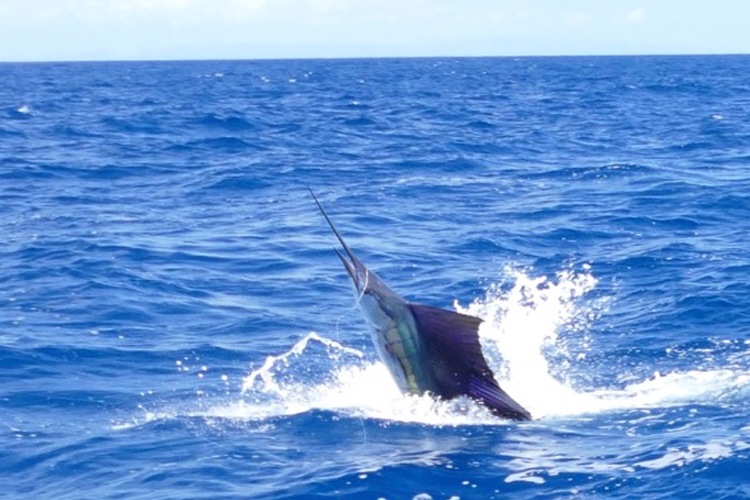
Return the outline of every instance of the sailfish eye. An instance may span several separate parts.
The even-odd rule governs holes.
[[[368,288],[369,275],[369,271],[365,268],[364,283],[360,290],[359,295],[357,299],[357,304],[359,304],[364,296],[367,292]],[[362,281],[359,271],[357,271],[357,282],[358,287]]]
[[[358,270],[358,281],[363,284],[362,287],[363,292],[368,289],[369,277],[369,271],[366,267],[363,272],[362,272]]]

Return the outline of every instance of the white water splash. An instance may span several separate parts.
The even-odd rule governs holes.
[[[253,371],[244,379],[242,391],[246,398],[237,403],[213,409],[213,416],[224,416],[229,418],[254,419],[297,414],[315,409],[337,411],[351,416],[424,423],[438,425],[452,425],[496,422],[495,418],[485,409],[468,400],[456,400],[448,402],[439,402],[428,396],[403,396],[383,363],[364,361],[362,351],[349,348],[311,332],[283,355],[267,357],[263,366]],[[303,357],[313,341],[326,347],[328,362],[332,365],[324,383],[308,383],[295,377],[290,377],[284,369],[296,358]]]
[[[578,322],[577,329],[582,336],[586,335],[585,320],[595,318],[595,313],[580,308],[576,301],[594,288],[597,282],[591,274],[566,271],[559,274],[556,280],[551,280],[544,276],[533,278],[520,271],[508,268],[505,272],[515,283],[509,291],[504,291],[497,285],[491,286],[485,297],[465,307],[455,304],[456,309],[462,313],[480,317],[485,320],[479,332],[485,355],[503,388],[531,412],[536,418],[559,413],[561,409],[580,413],[582,396],[565,383],[553,377],[545,351],[551,348],[565,348],[557,340],[561,326]],[[583,338],[584,347],[588,347],[588,340]]]
[[[585,398],[582,402],[587,405],[577,412],[596,412],[632,408],[647,408],[705,401],[715,401],[731,393],[747,393],[750,389],[750,372],[729,370],[693,370],[662,375],[657,372],[649,380],[629,385],[621,390],[599,390],[581,394]]]
[[[253,388],[258,380],[262,381],[264,385],[263,390],[266,392],[273,392],[280,396],[285,397],[290,395],[288,390],[279,385],[274,376],[273,369],[280,363],[288,364],[291,358],[300,356],[304,353],[311,341],[316,341],[328,348],[333,359],[338,359],[338,352],[347,353],[359,358],[363,358],[363,353],[358,350],[346,347],[337,342],[325,338],[320,336],[315,332],[311,332],[293,346],[290,350],[283,354],[278,356],[268,356],[263,365],[258,369],[250,373],[243,382],[242,390],[243,394]]]
[[[507,269],[501,282],[511,286],[492,285],[483,298],[465,307],[454,305],[459,312],[479,316],[485,320],[479,333],[485,355],[501,386],[531,412],[535,419],[591,414],[615,410],[658,407],[717,399],[730,393],[750,394],[750,372],[738,369],[696,370],[663,374],[655,373],[651,378],[617,389],[577,389],[565,378],[593,347],[588,334],[606,301],[587,299],[586,295],[595,288],[597,281],[585,266],[581,272],[563,271],[552,278],[531,276],[521,270]],[[401,394],[383,363],[368,360],[363,352],[312,332],[283,354],[267,357],[264,363],[245,377],[240,398],[181,413],[185,416],[261,422],[269,418],[299,414],[314,410],[325,410],[348,416],[434,425],[501,425],[506,423],[492,416],[486,408],[467,399],[437,401],[428,396],[409,396]]]
[[[670,447],[664,455],[658,458],[635,463],[634,466],[649,469],[662,469],[670,467],[682,467],[692,462],[698,461],[709,462],[733,456],[738,452],[750,449],[750,443],[740,440],[736,441],[732,440],[712,440],[704,444],[689,445],[683,448]]]
[[[558,338],[562,326],[578,335],[576,340],[583,351],[576,358],[583,359],[591,344],[588,334],[588,327],[597,317],[600,304],[595,307],[581,305],[581,299],[596,286],[597,281],[586,269],[582,274],[566,271],[557,274],[555,281],[544,277],[531,278],[521,271],[509,269],[505,273],[513,278],[514,284],[511,290],[504,293],[497,285],[490,287],[485,297],[464,308],[456,304],[457,311],[481,317],[485,320],[479,331],[485,354],[502,387],[530,411],[535,418],[596,413],[606,411],[663,406],[716,399],[731,392],[746,392],[750,390],[750,372],[734,370],[694,370],[663,375],[656,371],[652,378],[615,390],[602,389],[583,391],[574,389],[569,381],[553,376],[548,357],[549,351],[566,352],[567,346]]]

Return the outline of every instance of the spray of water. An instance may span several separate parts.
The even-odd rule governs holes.
[[[402,394],[384,365],[376,361],[367,361],[363,353],[345,346],[314,333],[310,333],[284,354],[267,358],[263,366],[253,371],[245,378],[242,391],[244,399],[218,410],[225,415],[231,414],[235,418],[258,418],[297,414],[314,409],[329,410],[351,416],[426,423],[454,425],[496,421],[487,410],[469,401],[461,400],[439,402],[428,396],[408,396]],[[325,347],[326,353],[324,357],[318,356],[318,362],[327,366],[323,379],[313,384],[296,376],[299,361],[312,354],[312,347]]]
[[[484,297],[465,307],[455,304],[458,311],[485,319],[479,332],[484,351],[502,386],[537,418],[595,413],[632,408],[644,408],[716,399],[730,392],[747,391],[750,387],[750,372],[739,370],[694,370],[661,375],[657,370],[651,378],[616,390],[575,388],[563,373],[555,373],[549,360],[552,353],[562,354],[564,359],[583,360],[591,347],[590,327],[606,305],[607,299],[586,303],[583,299],[598,283],[586,266],[582,272],[562,271],[553,278],[528,276],[525,272],[510,268],[503,273],[514,285],[507,291],[499,285],[491,286]],[[575,356],[568,350],[572,340],[579,352]],[[559,335],[563,328],[572,338],[562,340]]]
[[[598,284],[589,268],[585,267],[579,271],[566,270],[552,277],[532,276],[524,271],[510,268],[505,270],[498,284],[489,287],[484,297],[466,306],[455,303],[456,311],[480,317],[484,320],[479,332],[484,353],[501,386],[530,411],[536,419],[595,413],[622,409],[655,407],[714,399],[729,392],[750,392],[750,373],[739,369],[697,370],[664,374],[655,373],[652,378],[615,389],[576,387],[567,377],[593,347],[590,335],[597,317],[604,309],[601,299],[588,300],[587,296]],[[400,392],[384,365],[367,353],[345,346],[313,331],[282,354],[268,357],[263,364],[245,377],[240,398],[191,413],[197,416],[259,421],[274,417],[298,414],[317,409],[354,417],[443,425],[504,425],[482,406],[469,400],[437,401],[428,396],[407,396]]]
[[[499,283],[491,286],[483,299],[478,300],[466,307],[455,304],[456,309],[460,312],[485,319],[479,332],[485,355],[504,389],[512,395],[537,418],[576,408],[580,412],[582,396],[568,384],[553,376],[547,355],[550,350],[565,350],[565,345],[558,340],[561,326],[573,324],[587,348],[587,320],[593,319],[594,313],[579,305],[579,300],[596,286],[596,279],[588,272],[576,273],[569,271],[561,272],[553,280],[545,276],[531,277],[519,270],[508,268],[502,275],[514,284],[507,292]]]

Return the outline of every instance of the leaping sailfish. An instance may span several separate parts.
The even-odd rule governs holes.
[[[531,414],[506,393],[498,384],[482,353],[478,333],[478,329],[482,319],[434,307],[410,303],[388,288],[379,277],[360,262],[343,239],[314,193],[310,191],[317,205],[343,248],[344,253],[336,249],[350,279],[357,297],[357,304],[370,328],[373,342],[380,358],[403,393],[418,395],[427,393],[439,399],[449,399],[466,396],[483,404],[497,417],[527,421]]]

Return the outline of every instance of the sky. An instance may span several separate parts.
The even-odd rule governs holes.
[[[317,0],[0,0],[0,61],[121,60],[226,59],[452,56],[489,56],[750,53],[750,0]]]

